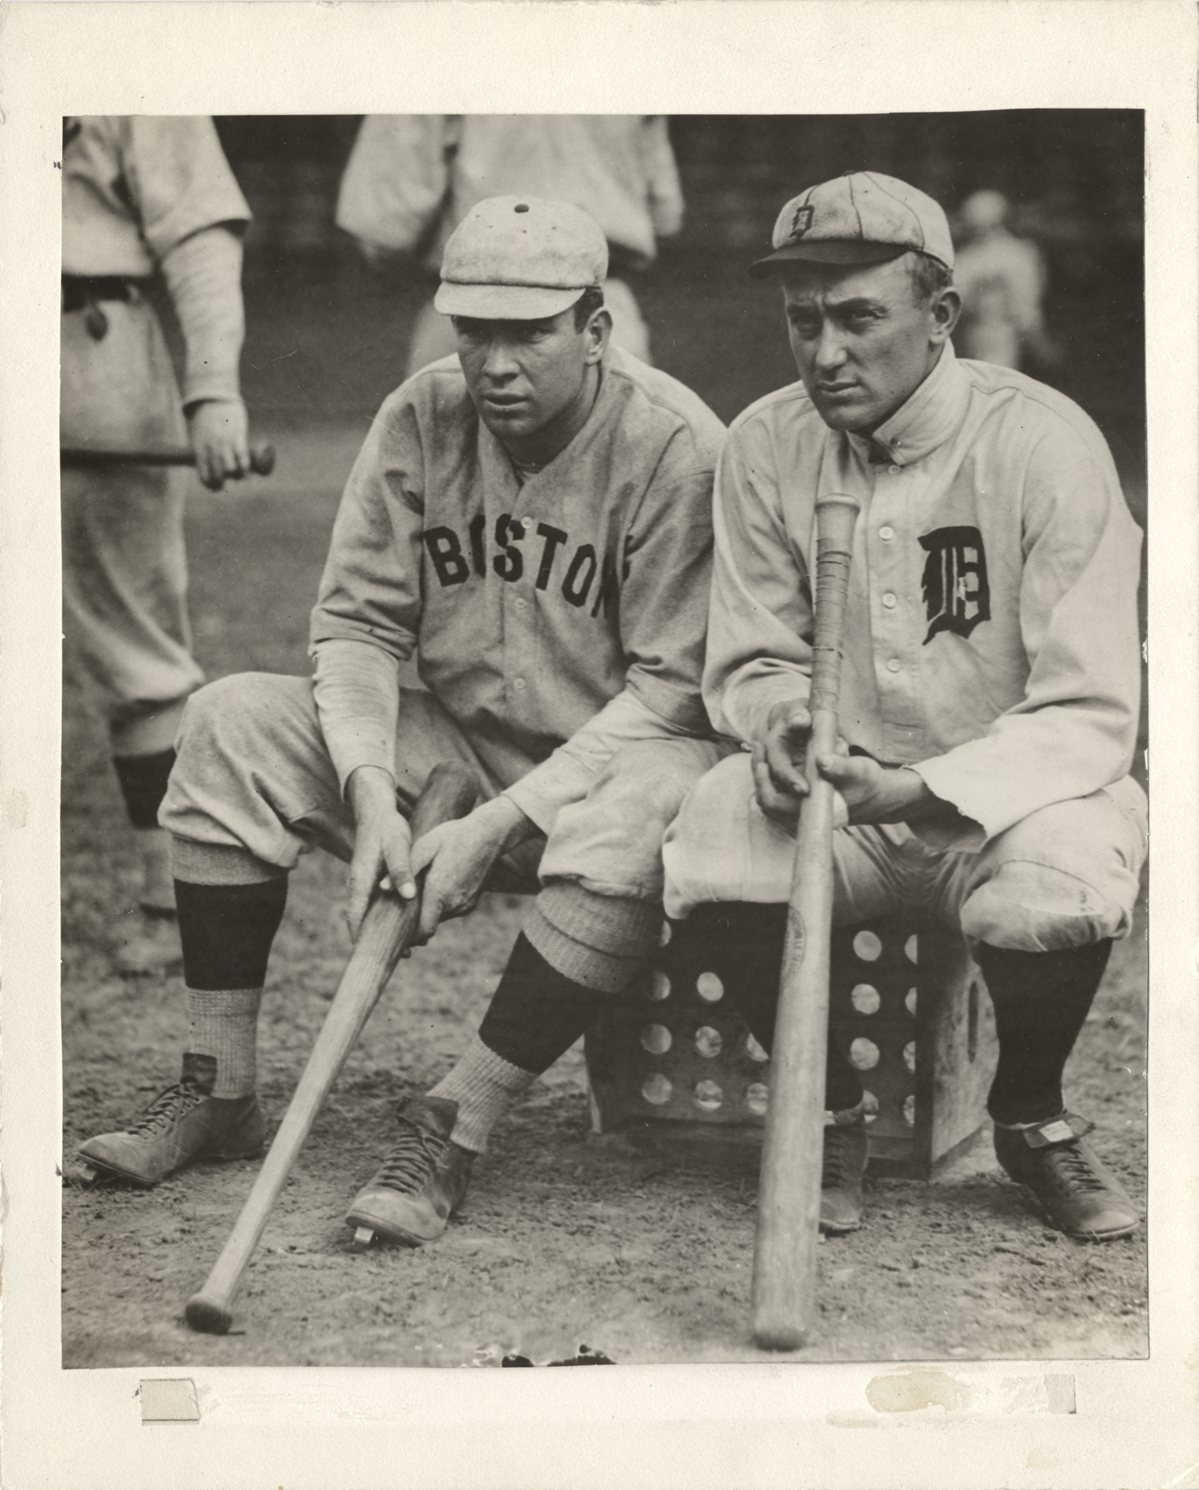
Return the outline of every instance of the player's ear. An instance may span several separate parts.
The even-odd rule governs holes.
[[[950,338],[957,324],[961,310],[961,295],[952,285],[935,293],[930,307],[933,320],[933,326],[930,339],[934,344],[942,344]]]
[[[602,359],[610,340],[612,325],[611,315],[607,308],[601,306],[590,317],[584,329],[586,344],[585,362],[589,365],[597,363]]]

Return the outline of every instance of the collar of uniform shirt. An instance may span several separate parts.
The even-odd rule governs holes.
[[[969,381],[965,371],[958,362],[951,344],[946,343],[935,367],[901,407],[869,437],[848,433],[850,442],[863,458],[874,464],[888,463],[906,466],[924,457],[941,445],[956,431],[965,415],[969,401]]]

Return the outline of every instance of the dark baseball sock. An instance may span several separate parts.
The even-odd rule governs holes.
[[[979,945],[975,954],[994,1007],[999,1048],[998,1066],[988,1097],[988,1111],[995,1121],[1005,1124],[1031,1124],[1055,1117],[1065,1109],[1061,1084],[1064,1068],[1099,986],[1111,951],[1111,938],[1087,946],[1051,952],[1027,952]]]
[[[554,1064],[582,1035],[605,1003],[610,1003],[613,996],[591,990],[566,977],[551,966],[521,933],[518,937],[502,977],[478,1031],[481,1042],[510,1065],[538,1075]]]
[[[249,884],[209,885],[175,880],[175,892],[183,954],[185,984],[192,990],[243,990],[263,987],[270,950],[286,905],[288,881],[286,876]]]
[[[149,755],[125,756],[113,756],[113,763],[130,822],[135,829],[152,829],[158,827],[158,811],[166,792],[168,779],[176,758],[174,749],[168,749]]]
[[[787,912],[786,904],[720,903],[701,906],[690,917],[703,943],[706,963],[720,978],[728,998],[748,1024],[753,1035],[768,1053],[772,1050]],[[855,1108],[862,1101],[863,1089],[857,1073],[830,1037],[827,1050],[825,1107],[832,1112]]]

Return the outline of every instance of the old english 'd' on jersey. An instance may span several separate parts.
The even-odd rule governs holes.
[[[1107,446],[1093,422],[1070,400],[1025,376],[987,364],[957,360],[947,344],[934,371],[871,441],[827,428],[799,383],[759,400],[733,423],[717,477],[715,571],[704,694],[715,727],[748,741],[762,737],[773,704],[808,695],[815,498],[849,492],[860,501],[847,617],[840,719],[842,736],[884,762],[913,765],[933,792],[995,835],[1043,806],[1089,794],[1127,774],[1136,738],[1141,677],[1136,599],[1140,534],[1126,507]]]
[[[421,680],[469,735],[508,740],[541,763],[571,737],[585,748],[587,731],[603,732],[597,715],[620,700],[622,728],[634,717],[674,732],[707,730],[700,689],[711,557],[711,488],[723,426],[705,405],[679,382],[609,347],[595,405],[573,442],[543,469],[520,480],[504,448],[477,416],[456,357],[437,362],[405,383],[383,405],[350,477],[340,506],[311,630],[313,649],[337,639],[370,643],[399,662],[416,653]],[[508,792],[535,821],[544,821],[563,798],[583,794],[570,772],[539,785],[548,763]],[[342,779],[352,761],[329,740]],[[392,764],[366,746],[359,763]]]

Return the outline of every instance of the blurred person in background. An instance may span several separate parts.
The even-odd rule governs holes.
[[[428,277],[429,292],[412,328],[405,377],[457,350],[452,328],[431,303],[446,241],[471,209],[484,198],[516,193],[568,201],[588,212],[599,224],[609,244],[610,273],[603,287],[605,305],[612,318],[612,341],[642,361],[651,362],[648,331],[626,277],[647,267],[656,257],[656,240],[680,231],[684,202],[664,116],[446,115],[366,115],[343,175],[336,214],[337,225],[354,236],[372,265],[407,257]]]
[[[990,189],[974,192],[959,211],[959,243],[956,250],[955,282],[962,298],[962,313],[955,339],[961,355],[1018,370],[1023,368],[1029,354],[1044,365],[1057,360],[1044,328],[1042,306],[1046,277],[1043,256],[1031,241],[1015,236],[1007,227],[1010,206],[1003,194]]]
[[[207,116],[81,116],[64,118],[60,436],[62,446],[120,451],[191,445],[200,479],[213,491],[249,471],[246,410],[239,391],[239,362],[245,328],[241,292],[242,234],[251,215]],[[63,468],[61,479],[64,620],[107,718],[111,755],[137,846],[140,876],[138,911],[116,936],[115,963],[121,975],[164,974],[182,966],[166,835],[156,818],[175,756],[174,741],[187,697],[205,681],[191,652],[182,510],[188,477],[181,469],[132,463],[108,468]],[[185,362],[182,397],[160,323],[151,302],[157,285],[164,287],[184,337]]]

